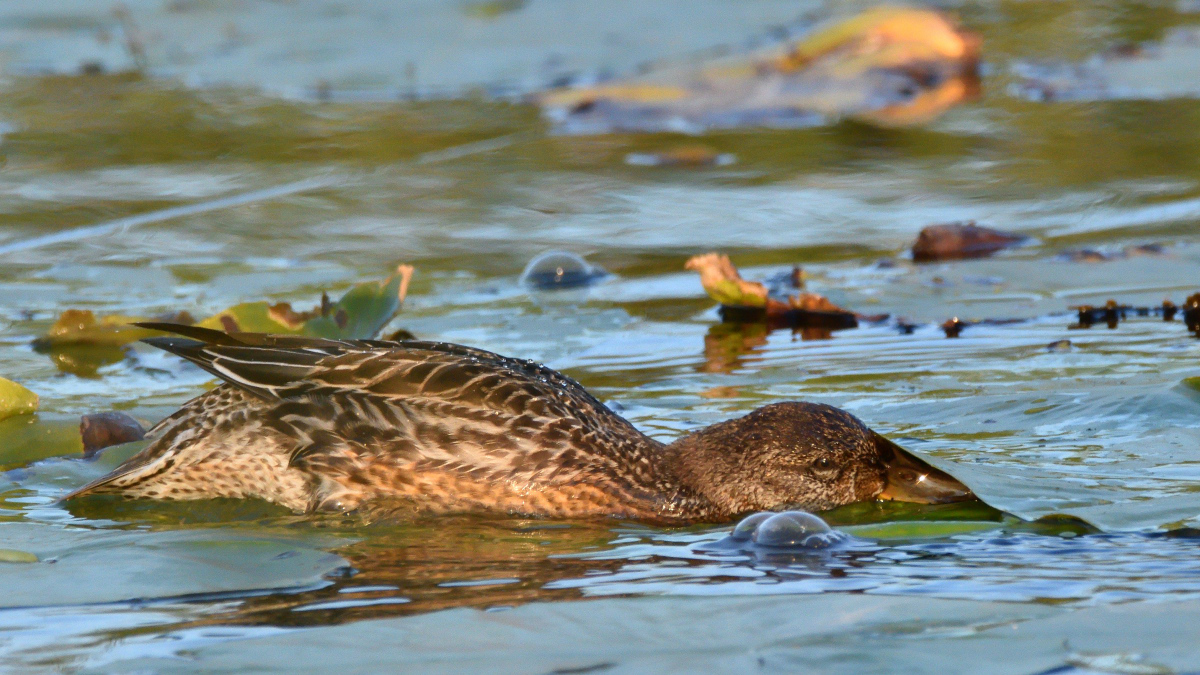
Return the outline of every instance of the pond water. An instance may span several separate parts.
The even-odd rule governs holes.
[[[0,422],[0,659],[11,672],[337,671],[661,672],[727,671],[944,672],[1187,672],[1200,657],[1200,471],[1200,342],[1177,320],[1135,316],[1114,327],[1074,328],[1073,304],[1183,302],[1200,284],[1200,99],[1031,102],[1014,87],[1014,64],[1025,59],[1078,59],[1117,43],[1160,39],[1169,29],[1200,23],[1184,2],[961,2],[953,8],[984,39],[984,95],[919,129],[882,129],[848,122],[793,131],[737,131],[703,136],[554,136],[531,107],[478,94],[537,86],[565,71],[616,71],[829,12],[817,3],[622,3],[603,13],[579,3],[412,3],[409,16],[382,3],[292,2],[285,22],[278,3],[127,2],[147,40],[148,77],[127,74],[119,17],[90,3],[13,2],[1,8],[0,157],[0,372],[41,395],[40,412]],[[399,262],[416,266],[405,309],[388,328],[541,361],[572,376],[648,433],[663,440],[776,400],[832,403],[967,482],[993,507],[861,505],[823,515],[853,539],[828,551],[767,555],[710,550],[731,524],[665,529],[625,522],[458,516],[389,523],[302,516],[259,502],[150,503],[97,499],[62,505],[58,499],[136,450],[117,447],[93,462],[80,459],[79,414],[119,409],[152,423],[211,385],[202,372],[150,347],[46,356],[29,346],[68,307],[143,317],[185,310],[202,317],[239,302],[267,299],[303,305],[391,272]],[[847,308],[893,318],[829,336],[723,323],[685,259],[713,249],[728,253],[747,279],[767,279],[803,265],[810,289]],[[905,252],[924,225],[966,219],[1032,236],[1032,243],[984,260],[914,265]],[[540,292],[519,281],[529,260],[551,249],[574,251],[609,273],[590,287]],[[626,158],[698,144],[727,159],[708,167],[649,166]],[[1062,254],[1083,248],[1113,253],[1151,243],[1163,250],[1088,263]],[[938,325],[949,318],[1019,320],[978,324],[949,340]],[[417,71],[421,101],[393,100]]]

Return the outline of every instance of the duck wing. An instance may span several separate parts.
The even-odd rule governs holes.
[[[273,403],[265,422],[295,440],[291,465],[325,474],[334,473],[365,481],[384,467],[459,472],[480,480],[504,480],[534,485],[550,481],[602,480],[628,489],[656,482],[650,454],[660,445],[639,432],[569,377],[539,364],[455,344],[424,341],[339,340],[218,331],[157,323],[138,324],[184,336],[145,339],[147,343],[183,357],[235,387]]]

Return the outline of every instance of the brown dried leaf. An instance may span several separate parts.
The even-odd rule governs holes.
[[[973,220],[967,222],[932,225],[922,229],[912,248],[913,259],[918,262],[985,257],[1005,248],[1017,245],[1027,240],[1025,236],[976,225]]]

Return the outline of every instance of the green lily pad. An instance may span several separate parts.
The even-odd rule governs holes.
[[[34,412],[38,405],[38,396],[27,388],[10,380],[0,378],[0,419]]]
[[[23,551],[12,549],[0,549],[0,563],[34,563],[39,562],[38,557],[34,554]]]
[[[249,302],[235,305],[197,323],[186,312],[167,318],[152,318],[117,315],[97,317],[89,310],[66,310],[46,334],[34,342],[35,349],[48,352],[64,370],[95,376],[95,359],[81,359],[79,351],[101,350],[109,358],[113,349],[160,333],[130,324],[151,320],[190,324],[218,330],[303,335],[336,339],[369,338],[376,336],[401,308],[412,272],[411,266],[401,265],[395,274],[382,281],[357,284],[335,303],[323,294],[320,306],[306,312],[298,312],[288,303]],[[83,362],[87,367],[74,367]],[[108,360],[99,359],[101,365]]]
[[[44,459],[59,456],[78,457],[82,456],[79,416],[54,413],[40,413],[10,418],[0,421],[0,472],[27,466]]]
[[[112,315],[97,318],[91,310],[69,309],[62,313],[45,335],[34,341],[33,347],[40,351],[51,351],[61,347],[78,346],[113,347],[131,343],[146,337],[154,336],[158,332],[131,325],[135,322],[146,321],[144,317]],[[159,320],[165,320],[177,323],[191,323],[195,320],[185,313],[169,317],[160,317]]]
[[[261,332],[281,334],[294,334],[336,339],[373,338],[400,310],[411,273],[411,267],[402,266],[396,274],[381,282],[368,282],[354,286],[338,302],[332,302],[323,294],[320,306],[308,312],[297,312],[287,303],[269,304],[265,302],[242,303],[196,324],[202,327],[228,331]]]
[[[859,537],[871,539],[908,539],[941,538],[973,532],[997,529],[997,523],[988,521],[902,521],[900,522],[844,527],[843,530]]]

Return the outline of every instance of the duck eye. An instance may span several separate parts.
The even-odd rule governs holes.
[[[827,458],[820,458],[816,463],[817,468],[827,470],[832,467],[832,462]]]

